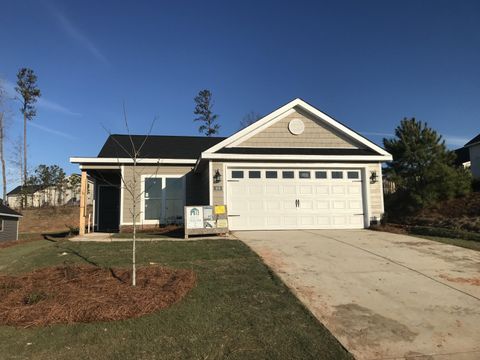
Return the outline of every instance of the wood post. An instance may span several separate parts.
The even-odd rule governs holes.
[[[85,233],[86,207],[87,205],[86,196],[87,198],[87,174],[86,170],[82,170],[81,178],[80,193],[80,212],[79,231],[79,235],[83,236]]]

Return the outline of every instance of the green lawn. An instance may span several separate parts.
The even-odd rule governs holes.
[[[467,240],[456,238],[449,238],[443,237],[431,236],[412,234],[412,236],[423,238],[443,243],[456,246],[463,247],[469,249],[480,251],[480,242],[478,241],[471,240]]]
[[[244,243],[233,240],[206,240],[178,242],[138,242],[138,263],[146,264],[154,262],[180,268],[191,268],[198,274],[198,285],[179,303],[172,307],[141,318],[123,321],[72,325],[57,325],[44,328],[28,328],[0,327],[0,358],[5,359],[222,359],[353,359],[335,339],[297,300],[281,282]],[[0,249],[0,272],[13,274],[65,262],[94,263],[103,266],[128,266],[131,254],[131,243],[72,243],[67,241],[55,242],[40,240]],[[69,252],[67,256],[60,256],[64,252]]]

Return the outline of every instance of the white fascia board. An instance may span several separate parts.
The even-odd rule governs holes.
[[[0,213],[0,216],[10,217],[21,218],[24,216],[22,215],[17,215],[4,213]]]
[[[480,145],[480,142],[476,142],[468,145],[466,145],[463,147],[468,148],[478,145]]]
[[[108,158],[86,157],[72,157],[68,160],[72,163],[85,164],[122,164],[133,164],[134,160],[130,158]],[[158,159],[140,158],[136,160],[138,164],[189,164],[194,165],[197,161],[197,159]]]
[[[297,106],[307,111],[320,118],[333,127],[350,137],[372,149],[382,155],[389,157],[391,157],[391,155],[383,149],[369,140],[354,131],[343,125],[334,119],[302,100],[297,98],[278,109],[244,129],[238,132],[205,151],[204,153],[213,153],[224,147],[233,146],[246,138],[255,134],[274,123],[281,120],[285,116],[287,112],[293,112],[293,108]]]
[[[386,155],[267,155],[245,154],[230,154],[208,153],[203,152],[202,155],[202,159],[206,159],[249,160],[275,160],[316,161],[375,161],[391,161],[392,157],[390,154]]]

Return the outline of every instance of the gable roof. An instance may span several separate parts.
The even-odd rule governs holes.
[[[0,216],[14,217],[18,218],[23,216],[21,214],[15,211],[7,206],[3,204],[0,204]]]
[[[455,164],[457,165],[461,165],[470,161],[470,152],[468,148],[467,147],[463,147],[461,148],[455,149],[454,152],[456,155]]]
[[[43,186],[41,185],[28,185],[22,186],[24,185],[19,185],[9,192],[8,191],[7,196],[10,195],[16,195],[24,193],[31,194],[43,189]]]
[[[225,139],[224,137],[177,136],[163,136],[151,135],[147,137],[146,135],[127,135],[115,134],[109,136],[98,155],[99,158],[131,158],[132,149],[142,149],[137,157],[148,159],[192,159],[196,160],[202,152]],[[145,141],[144,146],[141,145]],[[132,147],[132,140],[134,145]]]
[[[383,160],[385,161],[392,160],[392,156],[382,148],[350,128],[317,109],[300,98],[296,98],[288,103],[231,136],[213,146],[202,153],[202,158],[220,158],[221,149],[229,149],[233,147],[265,129],[292,113],[298,108],[303,110],[313,115],[321,120],[344,135],[362,144],[368,149],[372,151],[371,155],[377,157],[373,160]],[[339,156],[342,154],[326,154],[333,160],[333,156]]]
[[[477,135],[477,136],[472,139],[463,146],[467,147],[478,143],[480,143],[480,134]]]

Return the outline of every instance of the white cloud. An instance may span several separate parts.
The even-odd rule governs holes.
[[[74,140],[76,138],[72,136],[71,135],[64,132],[47,127],[39,124],[33,121],[29,121],[28,123],[29,125],[45,132],[47,132],[58,136],[63,137],[70,140]]]
[[[58,21],[63,29],[69,36],[80,44],[85,48],[96,58],[105,64],[109,64],[108,60],[89,38],[78,28],[63,14],[57,9],[52,6],[49,6],[50,10],[54,16]]]
[[[73,111],[55,102],[42,97],[40,97],[37,103],[38,107],[43,109],[60,113],[71,116],[82,116],[82,114]],[[15,91],[15,84],[9,81],[2,79],[0,83],[3,87],[9,97],[13,99],[17,97],[18,94]]]
[[[360,133],[364,135],[375,136],[392,137],[395,135],[391,133],[377,132],[362,132]]]
[[[446,144],[453,146],[462,146],[466,144],[470,139],[470,138],[461,137],[457,136],[447,135],[444,137]]]

